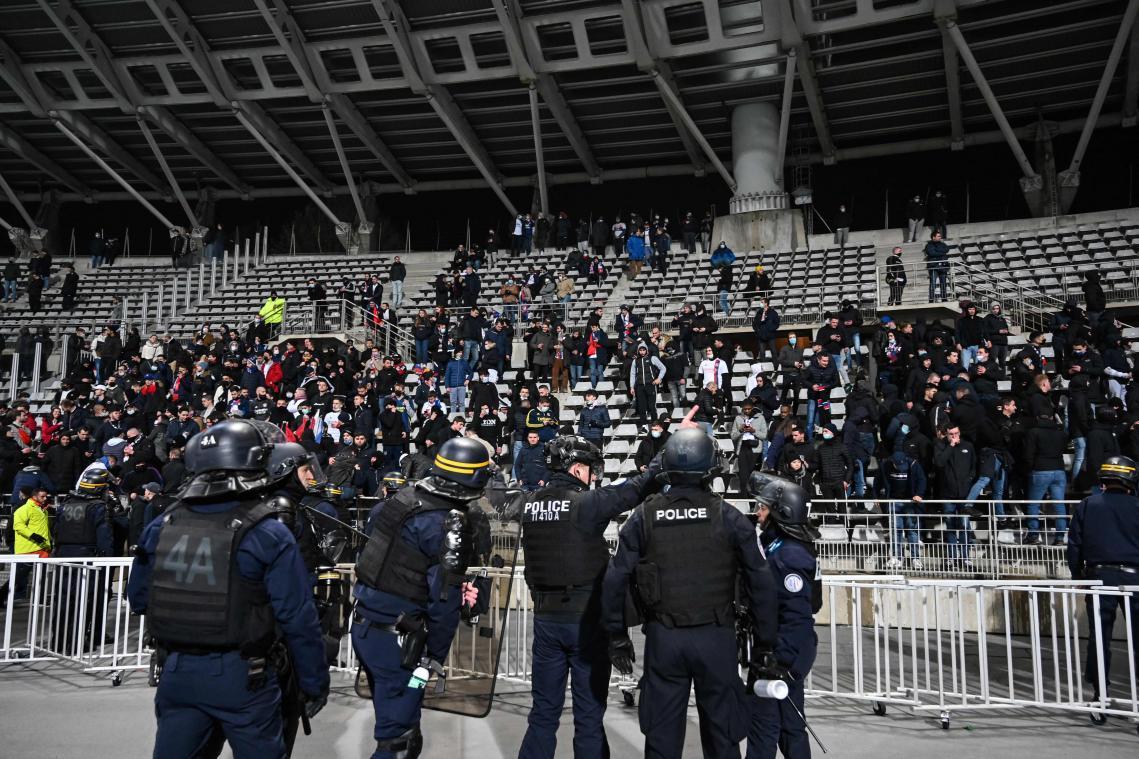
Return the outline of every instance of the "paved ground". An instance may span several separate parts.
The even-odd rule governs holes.
[[[814,726],[834,757],[849,759],[900,757],[911,759],[959,759],[966,756],[1059,759],[1083,756],[1105,759],[1139,756],[1139,738],[1132,723],[1112,719],[1104,727],[1094,727],[1084,716],[1041,713],[1014,717],[997,714],[972,718],[957,716],[949,730],[941,730],[936,719],[892,708],[884,717],[874,716],[866,706],[811,701],[808,706]],[[82,756],[142,759],[151,755],[154,725],[151,706],[153,694],[142,675],[132,675],[121,687],[113,688],[107,680],[42,665],[0,667],[0,757],[35,757],[39,759],[71,759]],[[528,694],[505,694],[487,719],[472,719],[431,712],[425,713],[426,757],[496,759],[515,756],[525,727]],[[329,705],[314,723],[314,734],[298,741],[297,759],[366,758],[373,748],[371,705],[354,697],[347,685],[338,685]],[[639,757],[643,745],[634,709],[624,708],[615,692],[605,721],[614,757]],[[557,757],[571,757],[572,727],[567,713],[560,733]],[[691,711],[685,757],[700,757],[694,709]]]

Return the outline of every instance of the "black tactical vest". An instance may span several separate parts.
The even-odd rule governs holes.
[[[576,501],[583,493],[566,487],[542,489],[524,497],[521,515],[522,529],[522,547],[526,554],[525,577],[532,591],[562,589],[581,586],[592,586],[605,571],[609,558],[608,546],[603,536],[586,534],[574,525],[571,518]]]
[[[707,492],[686,489],[652,496],[642,505],[644,532],[643,567],[638,567],[638,585],[642,584],[643,578],[655,576],[656,589],[637,587],[648,616],[670,627],[686,627],[716,623],[722,625],[732,623],[738,560],[723,523],[722,499]]]
[[[428,557],[417,547],[406,542],[401,536],[403,526],[411,518],[419,514],[434,511],[451,511],[455,505],[416,488],[404,488],[386,502],[378,516],[365,546],[355,566],[357,580],[378,590],[396,595],[418,604],[424,604],[430,599],[427,572],[431,566],[440,563],[440,557]]]
[[[68,496],[57,506],[55,520],[55,542],[57,546],[72,545],[95,547],[97,542],[95,519],[89,516],[89,511],[102,502],[96,499]]]
[[[274,505],[270,500],[220,513],[197,513],[179,504],[166,511],[154,560],[146,622],[154,637],[163,647],[173,651],[198,652],[239,650],[247,656],[265,655],[276,636],[276,622],[264,584],[240,576],[236,559],[237,550],[243,538],[256,524],[274,513]]]

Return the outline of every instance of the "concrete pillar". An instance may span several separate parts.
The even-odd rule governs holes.
[[[763,102],[740,104],[733,109],[731,118],[733,173],[738,185],[737,195],[781,191],[775,179],[776,170],[782,158],[778,156],[779,111],[774,104]]]

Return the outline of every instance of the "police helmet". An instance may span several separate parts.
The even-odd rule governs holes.
[[[1098,474],[1099,482],[1105,486],[1112,482],[1121,484],[1130,492],[1134,492],[1139,484],[1139,465],[1129,457],[1118,455],[1114,455],[1106,458],[1100,466]]]
[[[441,445],[430,468],[429,489],[441,495],[459,500],[469,500],[480,497],[490,478],[490,458],[486,447],[476,440],[464,437],[457,437],[448,440]]]
[[[255,424],[249,420],[235,419],[221,422],[193,436],[187,443],[184,458],[185,466],[193,477],[181,494],[184,500],[222,500],[234,494],[262,488],[270,483],[268,468],[270,455],[276,443],[275,436],[266,428],[272,425]]]
[[[326,497],[333,500],[339,500],[343,494],[343,490],[341,486],[337,484],[328,482],[324,484],[320,489],[320,492]]]
[[[710,481],[721,469],[719,453],[714,440],[701,430],[686,428],[674,433],[665,444],[660,479],[670,485],[687,484],[704,484]]]
[[[84,470],[77,482],[74,492],[79,495],[99,495],[103,493],[110,483],[111,479],[110,473],[105,467],[99,466],[92,466]]]
[[[388,491],[393,492],[402,488],[407,484],[407,480],[400,471],[392,471],[385,474],[382,480],[383,488]]]
[[[595,471],[602,462],[602,455],[598,447],[584,438],[576,435],[567,435],[558,437],[548,442],[545,447],[545,458],[547,468],[553,472],[566,472],[574,463],[583,463]]]
[[[819,531],[809,522],[809,500],[807,492],[800,486],[788,480],[756,472],[750,477],[748,489],[756,498],[758,503],[768,508],[771,520],[788,536],[811,543],[819,537]]]
[[[273,445],[268,462],[268,473],[271,479],[275,481],[284,480],[305,464],[309,463],[309,452],[300,444],[288,442]]]

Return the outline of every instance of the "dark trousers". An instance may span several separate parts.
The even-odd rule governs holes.
[[[903,294],[906,284],[903,282],[895,282],[889,284],[889,304],[900,304],[902,301]]]
[[[400,666],[400,646],[396,635],[373,627],[367,623],[356,622],[352,629],[352,643],[357,656],[363,667],[372,690],[375,715],[374,737],[378,741],[392,741],[420,723],[424,689],[408,687],[410,673]],[[396,759],[393,751],[375,751],[371,759]]]
[[[198,757],[213,742],[215,730],[220,730],[231,747],[235,759],[284,759],[286,752],[282,730],[281,695],[275,674],[270,672],[263,687],[251,691],[248,687],[248,663],[236,652],[200,656],[172,653],[167,658],[155,698],[155,708],[158,724],[153,757]]]
[[[1131,627],[1130,634],[1133,645],[1139,649],[1139,596],[1133,595],[1128,600],[1120,597],[1101,596],[1099,606],[1099,616],[1102,628],[1100,641],[1096,640],[1094,622],[1094,610],[1091,595],[1087,598],[1086,605],[1089,622],[1088,649],[1085,676],[1091,682],[1098,692],[1098,681],[1097,644],[1103,647],[1104,671],[1107,684],[1111,684],[1111,667],[1112,659],[1111,644],[1112,632],[1117,614],[1125,601],[1130,604],[1131,618]],[[1106,568],[1096,568],[1091,574],[1092,578],[1101,580],[1106,587],[1136,584],[1136,575]],[[1125,658],[1124,663],[1124,680],[1126,680],[1127,663]],[[1136,650],[1131,655],[1139,657],[1139,650]]]
[[[761,444],[754,446],[748,444],[748,442],[743,442],[740,446],[738,455],[739,475],[739,480],[741,487],[745,486],[754,470],[756,465],[757,457],[762,452],[762,448]]]
[[[691,254],[695,254],[696,246],[696,233],[684,233],[684,248]]]
[[[657,395],[656,386],[652,385],[641,385],[636,385],[635,404],[638,423],[647,424],[657,417]]]
[[[785,759],[811,759],[810,745],[805,723],[800,714],[804,714],[804,688],[802,680],[795,680],[788,683],[789,693],[787,699],[781,700],[748,696],[751,714],[751,720],[747,744],[746,759],[775,759],[777,749]]]
[[[556,748],[556,733],[565,701],[567,677],[570,677],[574,726],[573,752],[575,757],[608,758],[610,753],[603,725],[610,673],[610,665],[607,652],[607,638],[597,619],[584,618],[571,622],[558,622],[536,617],[534,621],[532,701],[527,730],[519,751],[519,759],[553,759]]]
[[[645,671],[640,683],[642,691],[639,706],[640,728],[646,739],[645,759],[678,759],[682,758],[689,694],[694,685],[703,753],[706,759],[739,758],[739,743],[747,733],[748,719],[743,684],[738,676],[734,630],[731,626],[706,625],[697,627],[668,629],[656,621],[647,624],[644,657]]]

